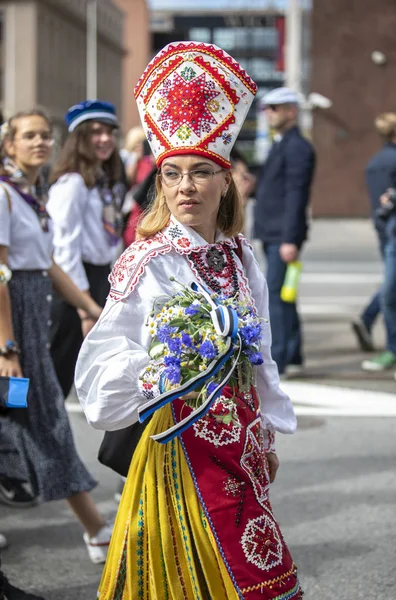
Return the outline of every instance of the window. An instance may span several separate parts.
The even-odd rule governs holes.
[[[189,34],[189,39],[193,41],[196,41],[206,43],[210,43],[211,41],[211,33],[209,28],[199,27],[194,28],[190,29]]]
[[[251,44],[254,49],[276,48],[278,43],[278,32],[276,28],[271,27],[261,28],[255,28],[250,30]]]
[[[213,29],[213,43],[226,51],[232,50],[236,47],[235,28],[222,29],[224,28]]]

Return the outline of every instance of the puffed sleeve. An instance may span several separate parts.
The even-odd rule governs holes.
[[[52,218],[54,230],[55,261],[69,276],[80,290],[85,291],[89,289],[89,284],[83,264],[82,257],[81,237],[83,228],[84,214],[85,208],[88,201],[88,190],[80,174],[72,173],[60,178],[50,189],[47,209]]]
[[[7,197],[5,190],[0,187],[0,245],[9,247],[10,244],[11,226],[11,216],[10,209]]]
[[[152,261],[133,292],[123,300],[118,301],[108,300],[100,319],[85,339],[82,346],[76,366],[75,381],[77,394],[88,421],[94,428],[112,431],[125,428],[138,420],[137,408],[146,400],[139,388],[139,375],[149,363],[148,349],[151,338],[146,322],[147,316],[151,311],[153,300],[164,294],[172,293],[171,288],[164,283],[166,277],[163,273],[164,269],[161,265],[161,257],[157,257],[157,268],[152,267]]]
[[[265,439],[268,450],[274,450],[274,432],[278,431],[282,433],[294,433],[297,425],[296,418],[290,398],[280,388],[280,382],[277,366],[271,355],[271,335],[268,304],[268,290],[265,278],[255,258],[251,249],[248,245],[243,244],[243,265],[247,275],[248,281],[259,315],[263,319],[262,328],[263,333],[261,351],[264,363],[257,368],[257,391],[260,399],[260,403],[262,424],[265,431]]]

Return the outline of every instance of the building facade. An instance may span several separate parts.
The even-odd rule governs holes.
[[[318,166],[314,185],[313,210],[315,216],[360,217],[369,215],[369,204],[364,181],[364,169],[369,159],[380,148],[380,141],[374,129],[374,118],[384,111],[396,111],[396,46],[395,42],[396,20],[395,4],[393,0],[366,0],[363,5],[360,0],[333,0],[329,2],[313,1],[312,24],[312,70],[311,81],[312,89],[331,100],[333,105],[327,110],[313,109],[313,139],[318,155]],[[374,61],[372,52],[381,52],[385,60],[382,64]]]
[[[140,119],[138,114],[137,105],[134,99],[134,88],[136,84],[147,65],[151,57],[151,39],[149,27],[149,11],[145,0],[113,0],[115,4],[121,8],[124,14],[124,43],[125,53],[123,62],[122,89],[122,125],[123,133],[125,133],[132,127],[140,124]]]
[[[16,0],[12,1],[0,1],[1,35],[1,90],[0,101],[3,114],[7,117],[18,111],[36,107],[44,109],[52,118],[57,132],[61,136],[64,115],[68,107],[86,98],[86,12],[87,0]],[[123,11],[109,0],[97,0],[97,96],[116,105],[117,109],[121,110],[121,88],[123,49]]]
[[[285,13],[275,8],[261,9],[241,9],[220,11],[214,8],[194,9],[175,11],[153,10],[151,14],[152,54],[156,53],[168,43],[181,40],[192,40],[200,42],[212,43],[219,46],[233,56],[246,70],[258,85],[257,97],[250,110],[236,144],[250,163],[261,162],[264,158],[264,151],[259,143],[258,133],[266,134],[263,125],[263,116],[260,110],[260,98],[270,89],[283,85],[285,74],[284,50],[285,38]]]

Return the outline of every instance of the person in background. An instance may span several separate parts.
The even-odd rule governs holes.
[[[120,155],[123,162],[129,187],[132,188],[138,183],[137,178],[138,176],[139,164],[144,155],[144,143],[146,139],[143,128],[139,126],[130,129],[126,135],[124,147],[120,151]]]
[[[272,332],[272,353],[281,375],[301,372],[303,367],[302,330],[296,304],[283,302],[280,295],[288,263],[298,260],[308,230],[307,213],[315,164],[315,153],[311,143],[302,136],[298,126],[298,112],[299,100],[297,94],[288,88],[283,87],[272,90],[264,97],[264,101],[269,124],[275,133],[274,141],[266,161],[259,172],[256,196],[255,217],[255,237],[261,241],[268,265],[267,276]]]
[[[143,133],[144,141],[139,141],[141,150],[139,158],[135,166],[133,182],[130,182],[131,187],[127,195],[124,207],[124,214],[126,214],[123,238],[125,247],[128,247],[135,239],[135,234],[137,225],[147,204],[147,196],[150,188],[155,180],[156,171],[155,161],[144,135],[144,129],[137,127],[132,129],[130,133],[136,138],[138,134]]]
[[[155,184],[157,172],[156,166],[154,166],[144,180],[140,184],[136,186],[133,195],[133,205],[126,224],[123,235],[124,244],[126,248],[136,240],[136,228],[145,211],[147,210],[153,195],[155,188]]]
[[[395,184],[396,164],[396,113],[383,113],[374,120],[375,128],[383,144],[382,148],[371,158],[365,170],[365,178],[371,206],[371,215],[378,239],[380,254],[383,259],[386,242],[386,227],[385,220],[379,217],[377,212],[380,207],[380,198],[387,190]],[[361,350],[368,352],[375,350],[372,335],[372,329],[381,311],[381,290],[377,290],[359,317],[355,318],[351,324]],[[368,370],[382,370],[388,360],[393,367],[393,357],[388,353],[384,353],[372,361],[365,361],[363,369]]]
[[[396,368],[396,212],[395,208],[396,168],[396,113],[385,113],[380,115],[375,122],[376,129],[385,142],[382,149],[372,158],[366,169],[366,180],[372,205],[372,211],[374,223],[378,236],[380,251],[384,261],[384,281],[379,293],[379,298],[377,294],[358,320],[352,324],[361,345],[365,344],[367,350],[373,349],[371,330],[377,315],[382,310],[384,318],[386,333],[386,350],[377,356],[362,362],[362,369],[366,371],[382,371]]]
[[[244,207],[245,221],[243,232],[246,237],[251,241],[253,237],[254,217],[254,205],[255,201],[251,196],[255,187],[256,179],[254,175],[250,172],[248,164],[242,153],[238,151],[238,149],[234,147],[231,152],[232,175]]]
[[[26,593],[10,584],[7,578],[0,567],[0,600],[21,600],[43,600],[43,598],[30,594]],[[7,539],[4,534],[0,533],[0,551],[7,547],[8,543]],[[1,126],[4,122],[3,114],[0,110],[0,124]],[[0,441],[1,439],[1,428],[0,430]],[[27,497],[27,498],[29,502],[29,497]],[[1,473],[1,467],[0,470]]]
[[[78,288],[91,296],[100,306],[104,306],[109,289],[108,277],[117,252],[123,229],[122,206],[126,190],[123,179],[123,166],[116,145],[115,131],[119,127],[114,105],[106,102],[87,100],[70,108],[65,117],[69,133],[52,175],[53,184],[49,193],[48,211],[52,218],[54,229],[54,260],[69,276]],[[95,323],[85,311],[78,310],[57,296],[53,303],[51,337],[51,352],[57,375],[65,397],[69,395],[73,382],[76,360],[84,337]]]
[[[0,501],[13,507],[30,506],[37,497],[44,502],[65,499],[85,529],[84,538],[92,562],[104,562],[112,530],[100,514],[89,493],[97,484],[81,461],[76,451],[63,397],[52,362],[49,347],[49,321],[53,287],[72,305],[83,311],[94,321],[100,316],[101,308],[88,293],[80,291],[53,260],[53,232],[52,223],[46,209],[47,185],[40,177],[40,170],[49,158],[53,141],[51,122],[41,111],[33,110],[14,115],[2,127],[2,164],[0,179],[0,377],[29,377],[28,407],[24,409],[7,409],[6,415],[0,414],[1,443],[0,448]],[[29,483],[33,493],[30,499],[22,488],[25,483]]]

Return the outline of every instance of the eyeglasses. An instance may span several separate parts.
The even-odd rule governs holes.
[[[193,170],[183,173],[178,171],[164,168],[166,169],[158,174],[162,182],[168,187],[173,187],[178,185],[181,183],[184,176],[187,175],[191,181],[195,184],[202,184],[213,179],[214,175],[221,173],[223,169],[217,171],[205,169],[201,169]]]
[[[47,145],[52,146],[54,142],[53,136],[51,132],[24,132],[26,133],[22,134],[20,138],[15,138],[16,141],[21,140],[25,142],[32,143],[35,141],[37,136],[39,136],[42,142]]]

